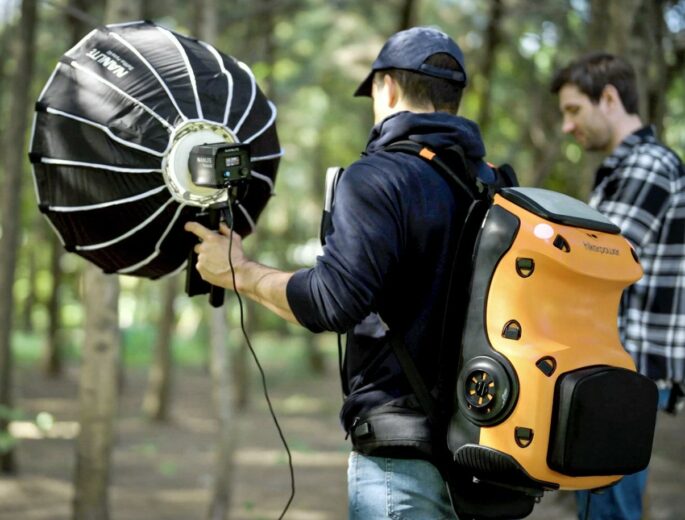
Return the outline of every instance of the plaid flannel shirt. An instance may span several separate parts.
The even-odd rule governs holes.
[[[600,211],[621,228],[623,235],[634,245],[644,270],[643,278],[625,290],[621,302],[618,324],[621,340],[636,362],[639,371],[654,380],[664,380],[683,383],[685,370],[685,169],[677,155],[658,141],[651,127],[644,127],[626,138],[614,152],[604,160],[597,172],[595,186],[590,198],[590,205]]]

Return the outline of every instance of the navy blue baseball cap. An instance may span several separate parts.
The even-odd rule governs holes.
[[[444,33],[436,29],[428,27],[414,27],[397,33],[390,37],[386,42],[372,65],[371,72],[355,91],[354,96],[371,96],[373,78],[375,71],[391,69],[402,69],[449,80],[464,86],[466,85],[466,72],[463,53],[454,40]],[[425,63],[427,59],[438,53],[446,53],[457,61],[462,70],[458,71],[432,66]]]

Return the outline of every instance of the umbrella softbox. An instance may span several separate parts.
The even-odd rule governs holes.
[[[227,189],[194,185],[189,173],[188,159],[193,147],[210,143],[248,143],[252,169],[248,186],[240,191],[232,205],[233,227],[241,236],[249,235],[271,194],[281,151],[275,127],[276,110],[259,89],[250,68],[205,43],[178,34],[150,22],[136,22],[96,28],[62,57],[38,99],[30,154],[39,206],[67,248],[99,266],[104,272],[156,278],[183,268],[194,240],[182,227],[205,209],[227,201]]]

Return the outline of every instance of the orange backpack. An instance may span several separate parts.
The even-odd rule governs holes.
[[[495,171],[499,178],[497,185],[483,188],[458,150],[437,153],[413,142],[400,142],[385,149],[423,156],[456,189],[470,194],[473,201],[455,256],[442,348],[450,362],[441,376],[443,400],[432,397],[402,342],[393,341],[393,347],[414,392],[430,420],[438,426],[447,406],[448,424],[444,424],[446,443],[441,469],[449,485],[452,503],[460,518],[525,518],[545,489],[595,489],[615,484],[622,476],[644,469],[649,463],[656,419],[657,387],[651,380],[637,373],[633,361],[620,342],[616,321],[622,291],[643,276],[636,252],[611,221],[582,202],[562,194],[542,189],[517,187],[511,170]]]

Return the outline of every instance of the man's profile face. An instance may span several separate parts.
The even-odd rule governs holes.
[[[584,149],[590,151],[608,151],[611,140],[611,128],[602,107],[602,102],[595,103],[574,84],[566,84],[559,90],[559,107],[563,116],[562,131],[573,136]]]

